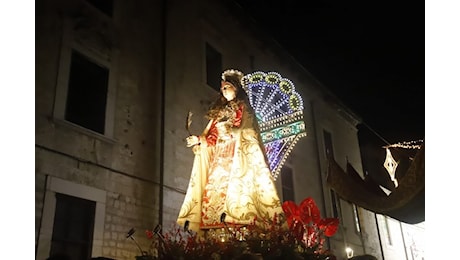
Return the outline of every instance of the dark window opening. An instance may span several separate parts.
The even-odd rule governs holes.
[[[325,130],[323,130],[324,145],[327,159],[328,158],[330,157],[334,158],[334,155],[333,146],[331,133]],[[335,192],[331,189],[330,192],[331,201],[332,205],[333,217],[337,218],[339,217],[340,201],[338,197]]]
[[[355,231],[358,233],[362,232],[361,231],[360,220],[357,206],[354,204],[352,204],[353,210],[354,219],[355,225]]]
[[[67,257],[62,259],[76,260],[85,259],[90,259],[92,252],[92,245],[95,213],[96,202],[58,193],[56,193],[56,207],[51,244],[50,257]]]
[[[111,17],[112,17],[113,13],[113,0],[87,0],[89,3],[104,13]]]
[[[70,73],[66,107],[65,119],[71,122],[92,130],[97,132],[103,134],[105,130],[105,119],[107,95],[109,70],[96,64],[74,50],[72,53]]]
[[[336,196],[335,192],[332,190],[330,190],[331,200],[332,203],[333,217],[338,218],[339,216],[338,205],[338,201],[337,203],[338,198]]]
[[[210,45],[206,42],[206,70],[207,84],[217,91],[220,92],[220,86],[222,70],[222,55]]]
[[[283,201],[295,201],[294,196],[293,176],[291,168],[284,166],[281,171],[282,191],[283,197]]]
[[[329,156],[333,158],[334,156],[333,146],[332,142],[332,138],[331,133],[330,133],[325,130],[323,130],[324,140],[325,147],[326,153],[326,157],[330,158],[329,157]]]

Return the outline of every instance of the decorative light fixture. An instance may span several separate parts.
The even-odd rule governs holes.
[[[258,71],[244,76],[243,81],[243,86],[248,96],[251,107],[254,109],[260,128],[262,140],[264,144],[272,176],[276,180],[286,159],[299,139],[307,135],[305,124],[303,120],[303,101],[301,95],[295,91],[294,84],[289,79],[283,78],[278,72],[264,72]]]
[[[398,162],[396,162],[392,156],[391,152],[389,148],[393,148],[414,149],[421,149],[422,146],[424,142],[424,140],[420,139],[422,140],[400,142],[395,144],[390,144],[382,147],[386,149],[386,158],[384,164],[384,166],[388,172],[392,181],[394,182],[396,188],[397,186],[398,188],[398,182],[395,176],[397,165],[398,167]],[[388,194],[386,191],[385,192]]]
[[[353,257],[354,253],[353,249],[347,246],[345,249],[346,253],[348,259]]]
[[[391,152],[390,152],[389,148],[386,148],[386,160],[385,158],[384,166],[388,172],[392,181],[394,182],[396,188],[397,186],[398,188],[398,182],[395,176],[396,169],[398,165],[398,161],[397,163],[392,156]]]

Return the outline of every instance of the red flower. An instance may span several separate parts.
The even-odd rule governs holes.
[[[150,230],[146,230],[145,232],[147,237],[150,239],[153,239],[154,235],[152,231]]]
[[[321,230],[323,230],[324,234],[328,237],[329,237],[333,236],[336,232],[338,228],[339,224],[339,220],[336,218],[328,218],[324,219],[321,219],[318,225]]]
[[[310,197],[308,197],[301,202],[299,207],[301,220],[305,224],[312,222],[317,225],[321,218],[320,216],[320,212],[314,200]]]
[[[299,207],[292,201],[286,201],[282,204],[282,208],[285,214],[287,222],[289,227],[292,227],[295,222],[296,224],[296,221],[301,221]]]
[[[314,200],[310,196],[301,202],[299,207],[292,201],[285,201],[282,205],[290,230],[297,240],[304,240],[307,247],[316,247],[320,250],[324,241],[324,236],[331,237],[336,233],[339,223],[339,219],[335,218],[328,218],[322,219],[318,208]]]

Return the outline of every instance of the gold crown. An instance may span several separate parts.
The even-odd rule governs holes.
[[[235,87],[240,88],[244,85],[243,79],[244,75],[241,71],[233,69],[228,69],[223,72],[221,78],[222,76],[222,80],[230,83],[234,85]]]

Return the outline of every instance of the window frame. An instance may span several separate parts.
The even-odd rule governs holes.
[[[361,234],[362,229],[361,228],[361,224],[359,216],[358,208],[355,203],[351,203],[352,207],[354,223],[355,231],[357,234]]]
[[[328,141],[330,141],[330,153],[333,159],[334,158],[335,158],[333,142],[333,137],[331,132],[325,129],[323,129],[323,136],[324,152],[327,159],[328,157]],[[326,140],[326,138],[327,136],[329,140]]]
[[[58,122],[66,125],[78,131],[90,134],[97,137],[112,139],[114,132],[114,116],[115,108],[116,84],[114,64],[118,56],[118,51],[111,50],[109,56],[105,55],[101,52],[97,51],[97,48],[91,48],[91,44],[87,44],[82,40],[76,39],[72,30],[72,22],[69,18],[64,21],[64,27],[61,45],[60,56],[58,67],[54,105],[52,113],[54,119]],[[100,133],[66,120],[65,117],[70,75],[72,60],[72,51],[75,51],[84,56],[90,61],[108,70],[108,83],[106,97],[104,133]]]
[[[336,218],[340,218],[342,213],[341,210],[341,205],[340,198],[333,189],[329,189],[329,194],[331,209],[331,215]],[[330,148],[330,156],[332,156],[332,158],[335,158],[334,152],[333,137],[331,132],[323,128],[322,134],[323,138],[322,139],[325,157],[328,158],[328,151]]]
[[[391,230],[390,226],[389,219],[387,216],[383,216],[384,218],[384,222],[386,234],[386,241],[388,246],[393,246],[393,240],[391,234]]]
[[[71,49],[70,72],[68,79],[66,101],[66,107],[64,113],[65,120],[89,130],[102,134],[106,133],[105,128],[106,122],[105,117],[107,113],[107,104],[108,82],[110,71],[107,67],[99,64],[86,55],[75,49]],[[96,84],[89,82],[84,82],[87,84],[81,84],[73,85],[78,78],[72,73],[76,73],[86,77],[89,70],[80,71],[76,70],[72,72],[72,67],[78,63],[74,63],[74,57],[76,62],[80,59],[83,62],[88,63],[86,67],[94,66],[98,68],[99,72],[104,73],[104,80],[107,80],[106,84]],[[96,124],[87,121],[88,117],[80,111],[76,114],[74,109],[82,105],[86,107],[92,106],[92,107],[96,106],[96,109],[89,110],[88,113],[95,115],[100,113],[100,115],[94,118],[97,119]],[[81,86],[84,90],[86,85],[86,89],[89,93],[88,100],[95,101],[99,101],[96,103],[88,102],[86,105],[78,94],[81,90]],[[104,99],[100,98],[94,99],[98,93],[104,94]],[[82,121],[84,122],[77,123],[73,120]],[[89,90],[88,86],[94,87]],[[73,91],[74,95],[70,95]],[[70,104],[74,104],[71,107]]]
[[[332,213],[332,217],[336,218],[340,218],[341,213],[340,210],[340,203],[339,199],[340,199],[334,191],[335,190],[329,189],[330,190],[331,208]]]
[[[41,227],[37,244],[36,259],[47,259],[50,253],[56,207],[56,193],[59,193],[96,202],[94,221],[92,252],[93,257],[102,255],[103,235],[106,210],[106,203],[107,191],[102,190],[84,185],[75,183],[62,179],[50,176],[47,178],[47,188],[45,192],[45,196],[43,208],[43,213],[41,221]]]
[[[70,196],[66,194],[59,193],[55,193],[56,199],[55,221],[54,222],[50,253],[53,251],[53,245],[59,248],[63,245],[80,248],[80,250],[85,248],[85,258],[91,258],[92,244],[93,244],[92,239],[94,231],[94,227],[95,209],[96,203],[90,200],[86,200],[78,197]],[[73,205],[73,207],[67,209],[78,210],[75,212],[81,212],[88,211],[89,214],[78,214],[80,216],[84,216],[87,224],[82,226],[78,225],[76,229],[70,227],[74,226],[65,221],[73,220],[77,214],[69,214],[69,211],[64,209],[65,207],[69,207],[69,205]],[[89,231],[88,236],[78,239],[69,237],[69,227],[73,230],[85,230]],[[60,224],[56,225],[56,217],[60,219]],[[57,226],[61,228],[60,230],[56,230]],[[58,209],[58,205],[64,208]],[[80,208],[73,208],[76,206]],[[64,229],[67,232],[63,232]]]

